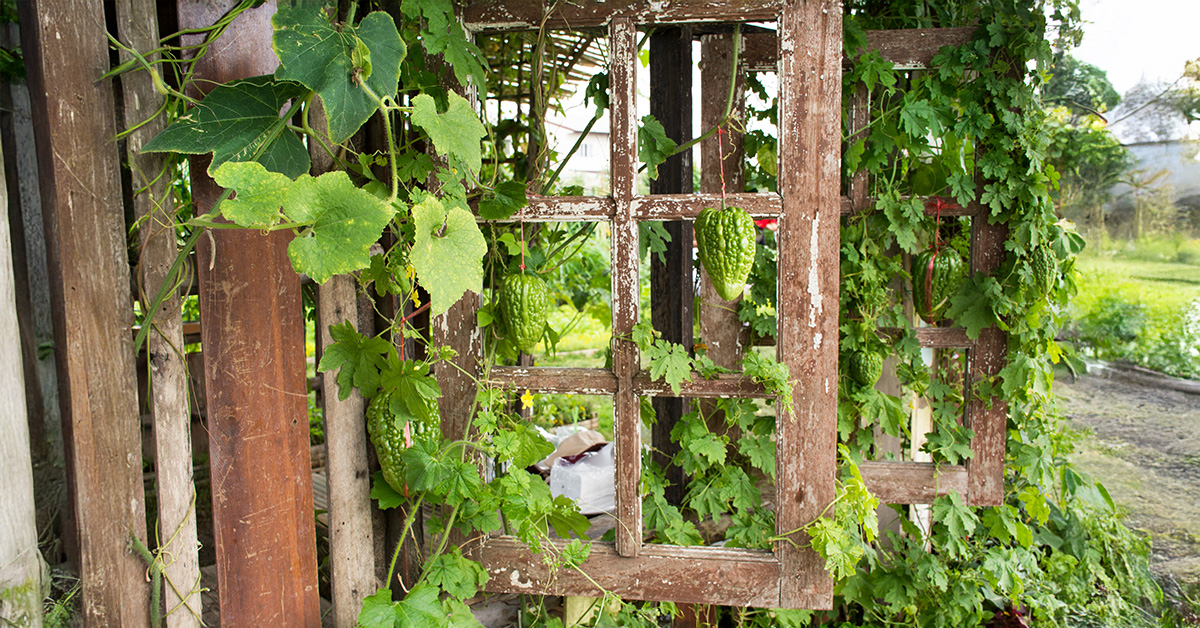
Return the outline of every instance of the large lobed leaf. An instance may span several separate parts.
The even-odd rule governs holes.
[[[356,132],[377,109],[378,105],[363,85],[378,97],[394,96],[397,90],[400,68],[407,51],[391,16],[379,11],[371,12],[356,26],[332,24],[324,12],[325,0],[297,0],[281,3],[272,20],[274,28],[273,47],[281,63],[275,74],[277,79],[297,82],[320,94],[324,106],[331,139],[335,142],[343,142]]]
[[[435,316],[444,313],[468,291],[480,292],[482,288],[483,272],[482,259],[489,249],[472,213],[458,207],[446,208],[436,197],[427,196],[411,208],[415,227],[415,239],[410,258],[422,285],[429,291],[431,299],[431,314]]]
[[[194,154],[214,153],[208,170],[212,174],[225,162],[258,161],[268,170],[293,178],[307,172],[311,166],[307,149],[298,137],[286,128],[287,118],[280,115],[288,101],[301,97],[306,90],[296,83],[275,81],[272,76],[259,76],[215,87],[200,103],[170,125],[145,145],[143,151]]]

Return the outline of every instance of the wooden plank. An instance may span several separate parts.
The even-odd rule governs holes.
[[[338,371],[325,371],[320,376],[327,463],[329,554],[334,625],[340,628],[354,628],[362,605],[362,600],[376,590],[373,522],[370,495],[372,475],[367,454],[367,434],[364,424],[364,399],[358,390],[350,390],[344,400],[337,382]],[[318,288],[318,336],[322,354],[334,342],[329,328],[349,320],[357,329],[359,325],[357,281],[353,275],[336,275]],[[318,143],[312,143],[309,150],[314,176],[333,170],[332,156]],[[314,111],[308,117],[317,133],[327,134],[327,122],[320,100],[313,99]]]
[[[535,222],[593,222],[611,220],[615,211],[615,205],[611,197],[554,197],[544,196],[531,198],[530,203],[524,210],[524,220]],[[719,191],[700,194],[657,194],[632,198],[631,205],[633,219],[641,221],[694,220],[702,210],[708,207],[720,207],[721,200]],[[737,193],[728,195],[727,204],[745,209],[755,218],[776,218],[782,213],[782,199],[775,193]],[[502,222],[516,222],[519,216],[514,216]],[[943,216],[957,215],[948,210],[943,210]]]
[[[9,201],[6,181],[0,181],[0,355],[10,356],[0,364],[0,477],[5,478],[0,484],[0,593],[0,619],[12,625],[40,628],[42,624],[42,565],[39,551],[29,426],[26,404],[24,361],[13,358],[21,354],[22,335],[19,330],[16,302],[16,280],[13,264],[13,244],[8,221]],[[0,168],[0,179],[5,179],[5,168]],[[5,156],[0,152],[0,167]]]
[[[639,366],[638,350],[631,337],[633,328],[639,319],[638,227],[632,212],[632,201],[637,189],[636,159],[638,130],[636,104],[636,28],[630,18],[614,18],[609,28],[611,145],[611,194],[616,205],[611,231],[612,363],[618,386],[614,401],[617,531],[617,550],[623,556],[637,556],[642,546],[642,528],[640,478],[640,406],[631,382]]]
[[[661,255],[650,254],[650,291],[652,324],[665,340],[682,345],[691,355],[693,344],[693,227],[691,221],[677,220],[664,221],[663,226],[670,239]],[[650,113],[663,125],[665,133],[680,146],[692,139],[692,30],[690,26],[658,28],[650,37]],[[664,471],[666,483],[665,496],[670,504],[682,504],[685,486],[683,468],[671,463],[681,446],[670,435],[677,422],[690,409],[690,402],[680,397],[656,396],[651,401],[656,418],[651,428],[652,458]],[[658,167],[658,177],[650,182],[650,194],[686,194],[692,192],[692,151],[688,150],[669,158]]]
[[[555,394],[603,395],[617,394],[618,380],[611,370],[590,368],[545,367],[493,367],[490,373],[489,383],[500,386],[511,386],[518,390],[529,390],[534,393]],[[712,379],[704,379],[694,372],[691,381],[682,382],[680,396],[692,398],[719,398],[742,397],[765,398],[773,397],[759,384],[746,377],[735,374],[725,374]],[[665,382],[653,380],[647,372],[640,372],[633,377],[631,386],[636,396],[674,396],[673,392]]]
[[[145,338],[149,376],[149,409],[153,417],[158,525],[161,550],[171,556],[163,565],[163,603],[166,609],[175,609],[165,617],[166,628],[193,628],[201,624],[200,574],[190,414],[181,304],[178,291],[172,290],[153,315],[152,328]],[[168,272],[178,253],[174,206],[167,177],[159,177],[166,163],[165,154],[140,152],[142,146],[166,127],[166,118],[159,116],[130,135],[126,142],[132,188],[145,190],[133,198],[135,216],[142,221],[139,233],[142,247],[138,267],[141,276],[142,306],[145,312],[165,282],[173,282]],[[155,0],[117,0],[116,9],[119,36],[126,45],[141,51],[157,49],[160,34]],[[125,73],[119,80],[123,94],[123,129],[132,128],[154,115],[164,101],[147,72]],[[133,58],[123,53],[121,61]]]
[[[611,543],[592,542],[590,556],[581,568],[587,575],[572,569],[560,569],[551,574],[539,556],[534,555],[519,541],[510,537],[496,537],[486,541],[475,554],[490,575],[489,591],[526,594],[543,594],[577,596],[601,596],[606,590],[626,600],[662,600],[683,603],[710,603],[734,606],[779,607],[777,582],[780,577],[780,564],[769,551],[646,544],[637,558],[623,557]],[[553,539],[552,543],[560,552],[566,541]]]
[[[783,535],[799,529],[827,511],[835,494],[838,367],[838,323],[840,222],[837,209],[840,189],[841,99],[842,10],[838,0],[786,0],[780,25],[779,100],[780,188],[785,210],[779,226],[777,358],[789,367],[793,382],[794,407],[780,408],[777,437],[777,533]],[[775,544],[781,563],[780,602],[783,607],[825,609],[832,607],[833,584],[821,558],[799,538],[800,547],[782,541]]]
[[[967,495],[968,473],[964,466],[937,465],[929,462],[889,461],[871,461],[860,463],[859,468],[868,490],[884,504],[930,504],[936,497],[954,492]]]
[[[223,625],[320,627],[307,408],[303,323],[299,276],[292,270],[286,251],[291,235],[281,231],[265,235],[253,230],[221,229],[199,240],[198,263],[208,421],[219,600]],[[207,85],[272,72],[278,62],[271,51],[273,1],[240,15],[198,66],[196,77]],[[207,0],[178,0],[180,28],[204,27],[214,22],[232,3]],[[206,175],[208,160],[201,156],[191,160],[192,190],[197,213],[210,211],[222,190]]]
[[[965,328],[957,327],[921,327],[913,330],[917,340],[920,346],[930,348],[970,348],[977,344],[968,337]],[[878,333],[890,338],[897,338],[906,334],[905,330],[898,328],[880,328]]]
[[[634,215],[638,220],[666,220],[695,219],[704,208],[721,207],[721,197],[718,191],[701,194],[661,194],[639,197],[633,201]],[[737,193],[727,195],[726,205],[744,208],[755,218],[776,218],[783,212],[782,199],[775,193]]]
[[[990,212],[985,206],[977,202],[971,203],[965,207],[958,206],[952,199],[943,199],[951,205],[941,207],[940,212],[930,198],[926,198],[925,214],[931,216],[939,214],[943,217],[960,216],[985,216]],[[872,212],[876,211],[875,206],[876,199],[872,197],[866,197],[864,205],[859,208],[849,196],[841,196],[840,201],[840,212],[842,216],[850,216],[861,211]],[[901,200],[905,201],[909,200],[910,196],[901,196]]]
[[[570,2],[554,4],[548,12],[546,3],[539,0],[473,0],[462,11],[463,21],[471,32],[492,32],[536,30],[540,27],[577,30],[609,26],[614,19],[628,19],[634,24],[664,24],[698,22],[772,21],[777,18],[782,2],[778,0],[608,0],[604,2]]]
[[[898,70],[926,69],[933,66],[933,59],[943,46],[960,46],[970,42],[976,29],[972,27],[953,28],[873,30],[867,32],[867,49],[877,51],[884,59],[893,63]],[[750,71],[775,72],[778,57],[777,38],[776,33],[748,33],[745,37],[745,63]],[[853,60],[844,56],[842,62],[844,67],[852,66]]]
[[[127,550],[131,533],[145,541],[146,530],[136,378],[131,336],[132,310],[118,152],[115,141],[114,97],[111,83],[97,80],[109,67],[109,60],[102,4],[99,0],[50,1],[40,0],[18,3],[37,145],[43,215],[48,246],[60,399],[67,448],[68,491],[78,527],[78,562],[85,626],[147,626],[150,616],[144,563]]]

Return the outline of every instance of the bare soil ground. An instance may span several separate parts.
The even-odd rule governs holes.
[[[1152,540],[1151,570],[1159,577],[1193,586],[1200,582],[1200,395],[1138,384],[1113,377],[1084,376],[1073,382],[1069,375],[1056,378],[1055,391],[1072,428],[1087,431],[1080,441],[1075,461],[1108,489],[1114,500],[1128,512],[1127,524],[1148,533]]]

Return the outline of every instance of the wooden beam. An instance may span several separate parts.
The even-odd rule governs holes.
[[[511,386],[517,389],[546,394],[611,395],[618,391],[617,379],[610,370],[594,368],[543,367],[493,367],[490,373],[490,383],[499,386]],[[741,374],[724,374],[712,379],[705,379],[693,372],[690,381],[682,381],[680,396],[691,398],[719,398],[740,397],[773,398],[762,386]],[[636,396],[675,396],[666,382],[653,380],[647,372],[642,371],[633,377],[632,388]]]
[[[782,2],[778,0],[619,0],[573,2],[557,3],[547,15],[546,3],[539,0],[473,0],[461,11],[465,24],[471,32],[494,32],[536,30],[543,25],[547,28],[577,30],[606,27],[615,19],[628,19],[633,24],[675,24],[693,22],[718,22],[771,21],[777,18]]]
[[[632,201],[637,191],[636,163],[638,126],[636,114],[636,31],[633,21],[627,18],[614,18],[609,28],[611,140],[611,194],[616,206],[611,229],[612,363],[618,386],[613,402],[614,414],[616,480],[617,550],[623,557],[637,556],[642,546],[640,407],[632,383],[639,366],[638,348],[631,338],[633,328],[639,319],[638,227],[632,211]]]
[[[103,5],[99,0],[33,1],[18,3],[37,143],[43,214],[48,246],[60,399],[67,449],[68,489],[78,528],[78,558],[85,626],[147,626],[149,619],[145,564],[128,551],[131,535],[146,539],[145,510],[141,463],[141,429],[137,403],[135,365],[129,331],[133,317],[117,146],[112,83],[97,79],[110,68]]]
[[[898,70],[924,69],[932,67],[934,58],[943,46],[960,46],[970,42],[976,30],[973,26],[960,28],[911,29],[876,30],[867,31],[867,51],[877,51],[885,60],[893,63]],[[775,71],[778,57],[777,38],[776,33],[747,33],[745,37],[745,63],[750,71]],[[849,67],[854,61],[848,57],[843,57],[843,67]]]
[[[779,408],[777,427],[777,534],[788,535],[827,512],[835,494],[837,420],[839,267],[840,229],[839,208],[841,132],[841,84],[839,80],[842,49],[842,10],[839,0],[786,0],[780,24],[779,101],[779,189],[785,205],[779,228],[777,359],[788,366],[793,382],[793,406]],[[789,539],[799,544],[776,542],[776,554],[781,561],[780,606],[792,608],[828,609],[832,607],[833,583],[820,557],[802,537]]]
[[[334,625],[340,628],[355,626],[365,598],[376,591],[373,516],[370,495],[372,474],[369,467],[364,399],[357,389],[349,391],[344,400],[337,382],[338,371],[321,372],[323,414],[327,460],[326,468],[329,492],[329,555]],[[359,328],[357,281],[353,275],[336,275],[318,288],[318,337],[322,355],[333,342],[330,327],[348,321]],[[333,170],[332,156],[315,142],[309,149],[313,175],[317,176]],[[308,117],[317,133],[327,133],[328,124],[319,100],[314,99],[314,111]]]
[[[316,573],[316,548],[311,477],[302,307],[299,276],[292,270],[286,251],[291,236],[283,231],[266,235],[254,230],[220,229],[201,239],[197,250],[211,464],[213,507],[220,606],[223,625],[320,627],[321,623]],[[279,61],[271,51],[273,1],[240,15],[223,35],[220,47],[210,47],[195,76],[206,85],[272,72]],[[233,1],[179,0],[180,28],[210,26]],[[197,213],[210,211],[223,190],[207,175],[208,158],[191,159],[192,191]]]
[[[171,557],[163,566],[164,588],[162,599],[165,609],[175,609],[165,617],[166,628],[194,628],[201,624],[201,597],[198,532],[195,513],[196,497],[192,467],[191,418],[188,401],[188,380],[180,299],[177,290],[171,290],[156,312],[152,312],[153,326],[145,338],[149,383],[149,409],[153,417],[157,505],[161,550]],[[140,148],[166,126],[165,116],[158,116],[128,136],[126,142],[131,188],[145,190],[133,197],[134,213],[141,222],[139,234],[142,247],[138,263],[143,312],[147,309],[163,284],[174,280],[168,272],[178,254],[174,201],[168,186],[169,175],[159,177],[167,162],[163,153],[142,153]],[[124,44],[142,52],[158,48],[159,27],[155,0],[117,0],[116,7],[118,34]],[[163,102],[147,72],[130,72],[119,78],[123,95],[122,128],[130,129],[153,117]],[[122,61],[133,58],[123,53]]]
[[[663,253],[650,255],[650,288],[652,324],[665,340],[682,345],[690,355],[693,345],[693,227],[690,221],[676,219],[663,222],[663,226],[670,239]],[[690,141],[692,134],[692,35],[690,26],[658,28],[650,37],[650,113],[663,125],[665,133],[679,145]],[[684,499],[685,479],[682,467],[671,463],[681,448],[671,433],[679,419],[688,411],[689,403],[681,397],[655,396],[651,401],[656,420],[651,428],[653,460],[664,470],[666,482],[665,496],[669,503],[680,505]],[[658,167],[658,177],[650,182],[650,194],[689,194],[692,190],[692,151],[688,150],[669,158]]]
[[[859,468],[868,490],[884,504],[930,504],[936,497],[954,492],[966,495],[968,491],[968,473],[964,466],[941,465],[925,462],[897,461],[872,461],[860,463]]]
[[[574,569],[562,569],[550,572],[540,556],[533,555],[519,540],[508,537],[497,537],[486,540],[474,553],[491,575],[487,590],[508,593],[565,595],[570,596],[602,596],[607,590],[626,600],[669,600],[681,603],[708,603],[735,606],[774,607],[780,606],[777,584],[780,577],[780,564],[770,552],[755,550],[675,546],[651,544],[643,547],[638,557],[629,559],[620,554],[612,543],[592,542],[590,556],[581,568],[585,575]],[[551,540],[554,550],[561,551],[567,541]]]
[[[16,297],[16,281],[13,265],[13,240],[10,234],[8,217],[9,199],[5,181],[0,181],[0,355],[9,356],[0,366],[0,477],[5,478],[0,484],[0,594],[0,618],[13,625],[39,628],[42,624],[42,561],[39,552],[29,427],[26,403],[24,361],[14,357],[21,355],[22,336],[19,331]],[[0,167],[0,179],[4,179],[4,168]],[[0,152],[0,166],[6,158]]]

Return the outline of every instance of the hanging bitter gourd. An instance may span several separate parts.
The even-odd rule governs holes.
[[[754,262],[756,249],[756,229],[752,218],[743,208],[728,207],[719,210],[712,208],[704,209],[694,223],[699,258],[715,289],[723,300],[732,301],[741,295]]]

